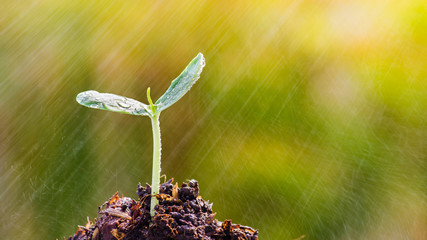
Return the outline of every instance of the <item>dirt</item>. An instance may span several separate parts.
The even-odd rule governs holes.
[[[143,188],[139,183],[137,189],[138,201],[127,197],[119,197],[117,193],[100,207],[98,211],[98,218],[93,221],[89,221],[85,226],[80,226],[74,235],[67,240],[140,240],[144,239],[151,240],[168,239],[191,240],[195,239],[206,240],[216,239],[217,240],[253,240],[258,239],[258,231],[246,226],[236,224],[232,224],[230,220],[225,220],[223,223],[215,219],[215,214],[212,210],[212,205],[207,201],[203,200],[199,193],[199,186],[197,181],[191,180],[186,183],[182,183],[180,188],[177,184],[173,185],[173,178],[167,182],[160,185],[160,194],[156,195],[160,203],[155,207],[156,213],[152,219],[150,215],[150,209],[151,187],[147,184]]]

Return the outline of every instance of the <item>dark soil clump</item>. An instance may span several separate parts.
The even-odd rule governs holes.
[[[68,238],[68,240],[138,240],[142,239],[153,240],[168,239],[191,240],[195,239],[206,240],[214,239],[219,240],[254,240],[258,239],[258,232],[252,228],[236,224],[232,224],[230,220],[226,220],[222,223],[215,219],[215,214],[212,210],[212,204],[202,199],[199,195],[199,187],[197,181],[191,180],[187,183],[183,183],[179,189],[178,184],[172,185],[173,179],[167,182],[162,184],[160,188],[160,193],[156,196],[160,203],[155,207],[156,213],[152,220],[150,216],[150,209],[151,187],[147,184],[145,188],[138,184],[137,192],[139,199],[138,201],[125,197],[120,198],[117,193],[100,207],[98,213],[98,218],[93,222],[89,221],[85,226],[80,226],[74,236]]]

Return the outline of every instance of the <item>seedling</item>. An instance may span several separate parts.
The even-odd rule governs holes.
[[[92,90],[79,93],[76,98],[78,103],[87,107],[140,116],[147,116],[151,118],[153,135],[153,163],[152,184],[151,207],[150,212],[151,216],[154,216],[154,208],[158,203],[156,195],[159,194],[161,166],[161,144],[159,118],[161,112],[175,103],[189,91],[192,86],[199,78],[205,63],[203,55],[200,52],[189,64],[181,74],[176,79],[172,81],[171,85],[163,95],[154,103],[152,102],[150,94],[150,88],[147,89],[147,97],[149,105],[144,104],[136,100],[118,95],[107,93],[101,93]]]

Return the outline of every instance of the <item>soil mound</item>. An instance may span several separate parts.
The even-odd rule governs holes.
[[[222,223],[215,219],[215,214],[212,210],[212,204],[202,199],[199,195],[199,186],[197,181],[193,180],[183,184],[179,188],[177,184],[173,185],[173,178],[167,182],[160,185],[160,193],[156,196],[160,203],[155,207],[156,213],[152,219],[150,213],[151,186],[147,184],[143,188],[139,183],[137,189],[138,201],[127,197],[119,197],[117,193],[100,207],[98,213],[98,218],[93,222],[89,221],[85,226],[80,226],[74,235],[67,240],[138,240],[142,239],[153,240],[168,239],[191,240],[195,239],[206,240],[216,239],[217,240],[254,240],[258,239],[258,231],[251,228],[237,224],[232,224],[230,220],[226,220]]]

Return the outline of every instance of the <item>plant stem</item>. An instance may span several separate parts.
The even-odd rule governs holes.
[[[155,195],[159,194],[160,180],[161,164],[160,166],[161,160],[161,143],[160,132],[159,117],[160,113],[154,113],[152,117],[151,118],[153,134],[153,160],[152,181],[152,185],[151,196],[152,194],[151,202],[150,215],[153,217],[155,213],[154,207],[158,204],[158,201]]]

